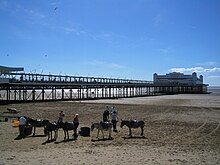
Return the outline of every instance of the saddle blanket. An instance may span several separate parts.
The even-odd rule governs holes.
[[[100,122],[100,123],[103,128],[104,129],[108,129],[109,125],[109,122]]]

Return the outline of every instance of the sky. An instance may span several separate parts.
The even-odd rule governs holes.
[[[25,67],[25,72],[51,74],[103,77],[135,79],[147,80],[152,81],[154,73],[163,74],[171,72],[179,72],[187,74],[191,74],[195,72],[204,76],[204,82],[212,86],[220,86],[220,0],[106,0],[21,0],[17,1],[13,0],[0,0],[0,65],[14,67]]]

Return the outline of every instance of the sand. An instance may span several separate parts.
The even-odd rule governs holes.
[[[112,133],[114,140],[96,140],[97,129],[92,132],[91,137],[83,137],[79,136],[78,140],[63,141],[64,136],[62,130],[59,131],[57,140],[46,144],[47,137],[42,136],[43,132],[43,128],[37,128],[37,137],[29,137],[19,140],[14,140],[18,134],[18,128],[13,128],[11,122],[0,122],[0,164],[220,164],[220,99],[219,95],[213,94],[199,94],[193,95],[186,95],[175,95],[148,97],[130,98],[107,100],[96,100],[72,102],[33,103],[8,105],[0,106],[1,113],[10,107],[14,107],[22,114],[35,118],[47,119],[51,121],[55,121],[60,110],[64,111],[66,115],[65,120],[72,121],[74,113],[79,113],[80,121],[80,126],[90,126],[92,122],[99,122],[102,118],[102,113],[107,105],[114,106],[118,109],[120,119],[131,119],[144,120],[146,125],[144,131],[145,138],[141,138],[139,129],[132,130],[134,138],[128,138],[128,130],[126,127],[120,128],[120,121],[118,124],[119,133]],[[107,138],[107,131],[105,135]]]

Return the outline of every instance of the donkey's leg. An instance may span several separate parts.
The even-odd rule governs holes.
[[[101,133],[102,131],[103,140],[104,138],[104,132],[102,128]]]
[[[47,141],[49,141],[50,136],[50,132],[48,132],[48,137]]]
[[[141,127],[141,136],[143,136],[144,129],[143,128],[145,127]]]
[[[65,129],[65,141],[67,138],[67,131]]]
[[[44,126],[44,131],[46,128],[46,126]],[[45,131],[44,134],[46,137]]]
[[[56,130],[54,130],[54,140],[56,140]]]
[[[55,140],[56,133],[54,129],[54,134],[53,139]]]
[[[58,135],[58,130],[55,130],[55,141],[57,139]]]
[[[73,131],[73,135],[74,139],[77,139],[77,129],[74,128]]]
[[[64,129],[64,141],[66,138],[66,131]]]
[[[67,129],[67,138],[69,141],[69,133]]]
[[[111,137],[111,133],[112,129],[110,127],[109,132],[109,139],[113,138]]]
[[[56,140],[56,130],[54,130],[54,140]]]
[[[49,140],[51,140],[51,138],[52,132],[50,130],[49,135]]]
[[[34,129],[33,136],[35,136],[36,126],[34,126]]]
[[[129,136],[132,137],[131,127],[130,129],[129,127]]]
[[[56,140],[58,137],[58,130],[56,130]]]
[[[99,138],[99,134],[100,130],[98,128],[97,134],[97,138]]]
[[[51,141],[52,139],[52,134],[53,134],[51,130]]]

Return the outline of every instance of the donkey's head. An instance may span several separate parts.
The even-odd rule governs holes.
[[[95,127],[94,123],[92,123],[91,127],[91,131],[93,131]]]

